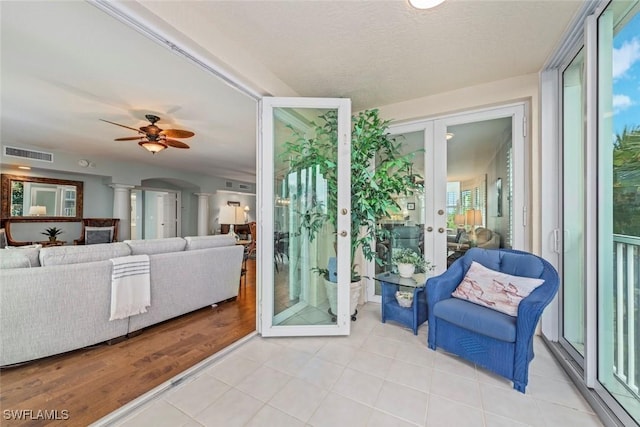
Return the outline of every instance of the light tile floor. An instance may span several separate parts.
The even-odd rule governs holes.
[[[526,395],[513,390],[510,382],[444,352],[429,350],[426,345],[427,326],[423,324],[417,337],[409,330],[391,322],[383,325],[380,321],[380,305],[371,303],[359,307],[360,313],[349,337],[287,338],[253,338],[215,363],[161,394],[115,424],[119,426],[282,426],[438,426],[473,427],[562,426],[577,425],[585,427],[602,425],[540,339],[535,342],[536,357],[530,366],[530,377]]]

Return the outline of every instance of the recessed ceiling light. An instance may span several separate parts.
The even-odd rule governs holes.
[[[417,9],[429,9],[435,7],[444,2],[444,0],[409,0],[409,4],[413,7]]]
[[[31,167],[25,166],[18,166],[18,169],[27,170],[31,170]]]

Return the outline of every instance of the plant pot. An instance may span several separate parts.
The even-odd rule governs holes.
[[[413,275],[415,271],[415,265],[413,264],[399,263],[397,264],[399,275],[400,277],[407,278],[411,278]]]
[[[335,316],[337,312],[337,283],[326,280],[324,280],[328,300],[330,307],[329,312],[332,316],[332,320],[335,321]],[[361,291],[362,285],[360,281],[350,283],[350,308],[349,312],[351,315],[351,320],[356,320],[357,310],[357,306]]]
[[[49,239],[50,242],[54,242],[57,241],[57,237],[53,236],[50,236]]]
[[[399,291],[397,291],[395,295],[397,301],[400,306],[404,308],[408,308],[411,307],[413,300],[413,292]]]

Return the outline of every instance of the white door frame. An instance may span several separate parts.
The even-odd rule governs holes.
[[[351,271],[350,249],[351,229],[350,171],[351,147],[351,100],[344,98],[332,98],[264,97],[259,103],[259,115],[260,121],[258,145],[258,198],[257,202],[259,217],[257,232],[258,258],[256,280],[256,285],[259,293],[257,306],[259,322],[258,331],[262,336],[306,336],[329,335],[348,335],[350,331],[351,313],[349,313],[349,302]],[[337,290],[337,320],[335,325],[273,325],[274,313],[274,202],[275,198],[274,179],[274,112],[275,108],[303,108],[338,109],[338,187],[337,208],[340,213],[337,217]]]

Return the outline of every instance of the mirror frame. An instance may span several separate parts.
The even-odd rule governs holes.
[[[77,181],[47,178],[1,174],[1,196],[2,198],[0,210],[0,214],[3,219],[10,219],[16,221],[32,221],[45,222],[49,221],[62,222],[69,222],[81,220],[83,217],[83,181]],[[17,181],[43,183],[58,185],[76,186],[76,215],[72,217],[54,216],[40,216],[36,217],[28,216],[10,216],[11,186],[11,181]]]

